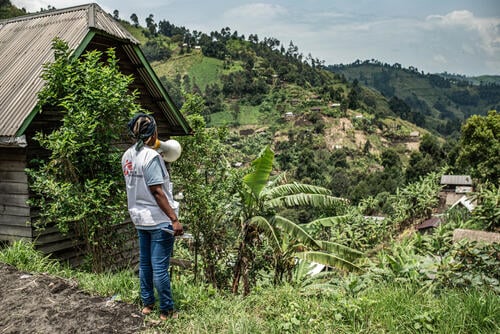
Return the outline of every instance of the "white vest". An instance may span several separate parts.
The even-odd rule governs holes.
[[[136,227],[150,228],[165,222],[171,224],[171,220],[161,209],[158,205],[148,186],[144,177],[144,170],[148,165],[159,153],[145,145],[140,151],[136,151],[135,145],[126,151],[122,157],[122,168],[125,178],[129,213],[132,220]],[[163,190],[167,197],[170,205],[178,215],[179,202],[174,201],[172,191],[172,185],[164,162],[161,158],[159,159],[164,176],[164,182],[162,185]]]

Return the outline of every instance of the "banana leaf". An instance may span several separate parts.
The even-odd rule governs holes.
[[[272,188],[266,189],[265,194],[269,199],[281,197],[287,195],[292,195],[304,193],[307,194],[314,194],[331,195],[331,191],[325,188],[312,185],[303,184],[294,182],[289,184],[280,185]]]
[[[243,181],[251,190],[255,198],[259,198],[262,191],[265,187],[269,179],[272,169],[274,158],[274,152],[267,145],[262,151],[259,156],[252,163],[253,171],[243,177]]]
[[[270,199],[265,202],[266,206],[271,208],[286,207],[299,207],[297,206],[307,207],[328,209],[335,208],[339,208],[343,207],[347,204],[347,200],[340,198],[322,194],[310,194],[301,193]]]

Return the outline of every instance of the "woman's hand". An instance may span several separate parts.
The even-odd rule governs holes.
[[[176,220],[172,222],[172,224],[174,232],[174,236],[180,236],[184,234],[183,227],[179,220]]]

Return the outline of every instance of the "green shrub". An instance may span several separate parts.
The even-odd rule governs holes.
[[[21,270],[31,272],[45,272],[56,275],[61,274],[64,270],[58,261],[42,254],[41,252],[36,251],[33,243],[24,240],[20,240],[14,242],[9,246],[0,251],[0,261],[16,267]]]
[[[34,138],[50,155],[46,161],[39,161],[26,171],[30,178],[30,188],[36,196],[31,198],[31,205],[40,209],[40,215],[35,223],[40,228],[56,225],[63,234],[70,233],[76,239],[83,242],[84,253],[91,256],[91,266],[94,271],[103,271],[108,264],[104,262],[113,248],[120,245],[124,238],[118,238],[110,227],[122,223],[126,215],[126,196],[120,161],[122,152],[115,144],[120,141],[125,133],[126,123],[131,115],[142,110],[136,102],[138,92],[130,93],[129,87],[133,79],[120,72],[116,55],[112,49],[107,51],[105,59],[103,53],[98,51],[87,52],[80,58],[73,57],[72,52],[64,41],[55,38],[53,45],[56,61],[45,65],[42,76],[46,84],[39,94],[41,108],[57,108],[63,116],[61,126],[49,133],[38,132]]]

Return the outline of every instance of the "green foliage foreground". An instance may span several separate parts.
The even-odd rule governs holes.
[[[83,251],[89,257],[92,270],[102,271],[109,265],[103,261],[109,256],[110,251],[125,241],[110,236],[113,232],[112,226],[122,223],[126,216],[126,198],[120,164],[122,152],[114,143],[124,141],[122,137],[125,132],[125,125],[131,115],[142,110],[136,102],[138,92],[129,93],[129,86],[133,80],[133,76],[126,76],[120,72],[114,50],[109,49],[104,57],[103,52],[95,51],[87,52],[80,58],[74,57],[66,42],[55,38],[53,42],[55,62],[44,65],[42,78],[47,82],[39,94],[39,103],[42,112],[56,109],[63,115],[62,125],[50,133],[38,132],[34,138],[50,155],[43,160],[31,162],[31,168],[27,170],[30,180],[30,190],[35,194],[30,201],[32,206],[40,208],[40,214],[35,223],[36,227],[44,228],[56,225],[62,234],[69,234],[74,239],[84,241]]]
[[[438,292],[419,288],[418,284],[388,282],[360,284],[354,275],[338,281],[331,290],[311,290],[289,285],[260,287],[246,297],[224,294],[209,286],[192,284],[189,276],[174,273],[172,280],[175,299],[181,311],[181,318],[148,328],[145,333],[160,331],[193,333],[378,333],[494,333],[500,331],[500,305],[498,297],[492,290],[479,290],[443,289]],[[112,274],[90,274],[63,268],[56,262],[35,251],[32,244],[20,241],[0,251],[0,261],[14,265],[22,270],[33,272],[44,272],[76,280],[81,288],[91,293],[103,296],[118,296],[121,300],[137,304],[139,310],[138,283],[137,276],[128,271]],[[145,319],[146,325],[157,318],[156,314]]]

